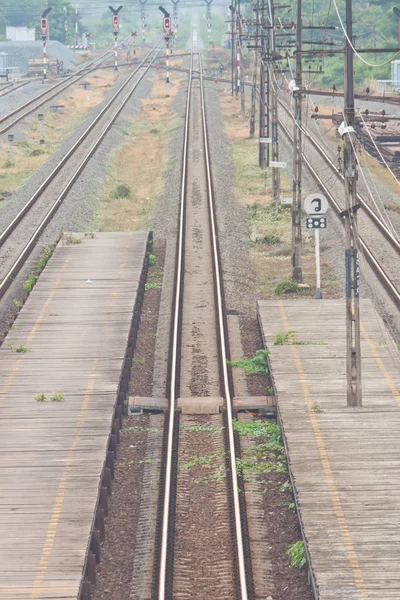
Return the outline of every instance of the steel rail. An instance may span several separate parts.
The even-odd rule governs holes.
[[[386,290],[397,306],[400,309],[400,292],[396,287],[381,265],[379,263],[370,249],[361,236],[359,236],[360,246],[368,263],[383,284]],[[303,155],[303,160],[311,174],[320,186],[338,216],[342,213],[342,209],[333,196],[305,155]],[[281,120],[281,126],[285,134],[290,141],[293,142],[292,136]]]
[[[75,151],[78,146],[87,136],[89,132],[116,100],[123,90],[131,81],[136,74],[153,52],[156,52],[155,56],[150,59],[150,64],[145,66],[144,70],[127,94],[115,112],[111,116],[99,135],[75,170],[73,174],[44,217],[41,221],[18,257],[3,279],[0,284],[0,298],[2,297],[23,265],[35,246],[45,228],[49,223],[73,185],[96,150],[141,81],[148,71],[153,61],[160,51],[159,46],[161,41],[160,39],[153,48],[142,61],[142,66],[139,66],[129,77],[114,95],[93,122],[83,136],[82,135],[73,147]],[[3,233],[8,230],[7,238],[22,219],[32,205],[31,203],[28,209],[26,204]],[[36,200],[60,170],[60,168],[56,168],[46,180],[47,184],[43,189],[43,184],[29,202],[34,198]],[[13,225],[12,229],[9,228]]]
[[[167,447],[165,474],[164,501],[163,505],[161,543],[158,591],[158,600],[166,600],[167,560],[169,532],[169,521],[171,501],[171,489],[175,419],[175,410],[177,391],[177,373],[181,306],[182,294],[182,285],[184,225],[187,168],[188,158],[189,124],[193,70],[193,51],[191,55],[187,92],[185,117],[184,139],[181,182],[179,222],[179,227],[177,245],[177,259],[175,288],[176,290],[173,317],[172,343],[171,350],[171,365],[170,369],[171,377],[169,389],[169,400],[170,404],[169,411]]]
[[[142,68],[144,63],[160,44],[160,40],[155,47],[146,55],[138,67],[131,74],[120,88],[116,92],[97,116],[90,124],[70,149],[60,161],[36,191],[0,235],[0,248],[21,220],[28,212],[48,186],[69,160],[99,121],[136,74]],[[152,62],[146,68],[148,71]]]
[[[400,241],[397,239],[363,197],[357,192],[357,198],[368,216],[378,228],[395,250],[400,254]],[[321,156],[340,180],[344,183],[344,177],[340,172],[328,155],[310,134],[304,126],[303,126],[302,130],[306,137]],[[292,118],[292,116],[289,109],[281,99],[278,99],[278,101],[287,114]]]
[[[218,320],[219,330],[224,389],[226,402],[229,446],[229,456],[231,471],[234,511],[237,554],[239,573],[239,581],[241,593],[241,600],[248,600],[248,590],[243,539],[243,527],[240,508],[238,481],[233,423],[233,400],[231,396],[228,373],[226,342],[228,338],[225,325],[222,288],[221,290],[222,271],[218,249],[217,237],[218,237],[215,219],[215,209],[212,185],[208,136],[205,105],[203,70],[200,55],[200,83],[202,116],[207,177],[208,197],[212,236],[213,257],[217,295]]]
[[[32,82],[30,81],[23,81],[25,82],[15,83],[11,83],[7,86],[1,89],[0,92],[0,97],[3,97],[25,86],[30,83]]]
[[[235,533],[241,600],[248,600],[248,590],[243,539],[243,529],[240,508],[233,423],[233,412],[228,373],[226,344],[227,336],[224,319],[223,296],[221,283],[222,273],[218,249],[209,149],[205,104],[203,73],[200,55],[199,59],[200,67],[198,71],[193,69],[193,52],[191,56],[186,104],[180,202],[175,291],[173,314],[169,393],[170,406],[169,411],[164,491],[163,500],[161,546],[157,600],[167,600],[167,565],[169,542],[173,460],[175,429],[175,407],[178,394],[179,343],[182,297],[182,284],[184,257],[184,240],[186,189],[188,154],[189,126],[193,73],[199,73],[201,101],[201,111],[205,153],[204,152],[207,181],[207,188],[212,244],[212,257],[217,298],[217,311],[219,343],[221,351],[221,360],[223,384],[227,407],[228,435],[234,511]]]
[[[5,122],[14,116],[26,109],[22,114],[0,130],[0,135],[5,133],[19,122],[38,108],[59,94],[72,85],[73,85],[91,72],[95,70],[112,55],[112,51],[110,50],[102,56],[92,61],[80,68],[77,72],[70,75],[66,78],[52,86],[51,88],[44,91],[39,94],[34,98],[0,118],[0,124]]]

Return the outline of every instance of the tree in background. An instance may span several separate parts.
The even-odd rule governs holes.
[[[67,8],[68,27],[71,37],[75,29],[74,7],[69,0],[13,0],[4,0],[0,7],[0,33],[5,34],[6,26],[8,26],[36,28],[36,39],[40,39],[39,28],[39,20],[42,13],[47,7],[51,7],[53,11],[49,14],[50,32],[50,39],[65,43],[65,13],[64,8]]]

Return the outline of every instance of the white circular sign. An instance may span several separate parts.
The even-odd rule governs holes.
[[[307,196],[304,201],[304,209],[307,214],[317,215],[321,215],[326,213],[328,209],[328,202],[327,198],[323,195],[318,193],[314,193]]]

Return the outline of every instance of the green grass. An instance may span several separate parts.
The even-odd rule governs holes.
[[[290,545],[287,550],[286,554],[289,558],[291,568],[305,568],[307,565],[307,560],[305,548],[303,541],[298,541]]]
[[[51,256],[52,252],[51,248],[49,246],[45,246],[42,251],[38,259],[34,264],[30,273],[25,281],[24,280],[23,286],[24,290],[28,293],[30,293],[35,285],[38,279],[39,275],[46,265],[48,261]]]
[[[255,355],[252,357],[246,357],[239,361],[227,361],[228,365],[234,368],[238,367],[243,368],[246,374],[264,373],[268,371],[267,359],[269,352],[265,350],[261,349],[256,351]]]
[[[160,289],[162,285],[161,282],[154,282],[150,283],[146,283],[145,286],[145,290],[148,291],[146,290],[156,289]]]
[[[281,282],[275,287],[274,293],[277,295],[290,294],[298,293],[300,288],[296,282],[288,280],[285,280]]]

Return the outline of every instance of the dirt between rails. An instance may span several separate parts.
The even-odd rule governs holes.
[[[177,491],[174,550],[174,583],[173,598],[181,600],[212,600],[229,600],[235,598],[232,568],[230,524],[225,464],[224,435],[221,414],[215,415],[182,415],[180,421]]]

